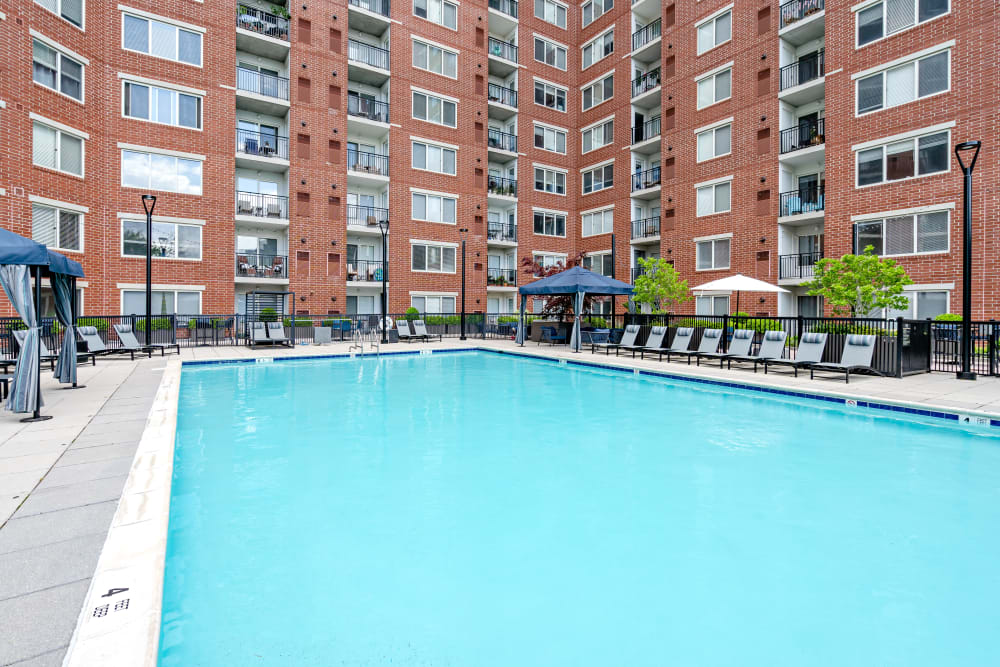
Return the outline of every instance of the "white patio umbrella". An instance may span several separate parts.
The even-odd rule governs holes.
[[[789,291],[775,285],[740,274],[719,279],[691,288],[692,292],[707,291],[736,292],[737,298],[735,312],[739,312],[739,300],[741,291],[754,292],[783,293]]]

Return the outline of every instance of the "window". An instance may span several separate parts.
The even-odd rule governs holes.
[[[455,198],[439,195],[413,192],[411,199],[411,217],[416,220],[452,224],[456,224],[456,208],[457,202]]]
[[[200,226],[153,221],[152,226],[152,237],[151,250],[153,258],[201,260],[202,256],[202,235]],[[146,257],[146,222],[142,220],[122,220],[122,255],[132,257]]]
[[[583,194],[586,194],[613,187],[613,162],[605,165],[585,170],[582,172],[583,182]]]
[[[602,147],[612,143],[614,134],[614,122],[612,118],[582,131],[581,153],[585,153]]]
[[[174,126],[196,129],[201,129],[202,106],[202,98],[198,96],[149,85],[126,81],[124,85],[123,100],[123,116]]]
[[[582,5],[582,27],[585,27],[614,7],[614,0],[589,0]]]
[[[84,65],[36,39],[33,42],[33,80],[41,85],[66,95],[79,101],[83,101],[84,71]]]
[[[857,45],[861,46],[947,13],[949,9],[949,0],[884,0],[857,11]]]
[[[32,240],[58,250],[83,252],[83,215],[75,211],[34,203],[32,207]]]
[[[732,72],[732,68],[728,67],[722,71],[709,75],[697,80],[697,108],[701,109],[730,98],[731,96]]]
[[[614,30],[612,29],[592,40],[582,48],[582,69],[585,69],[591,65],[613,53],[614,49]]]
[[[413,118],[450,127],[456,127],[456,102],[425,93],[414,91],[412,95],[413,105]]]
[[[457,53],[443,48],[414,39],[413,44],[413,67],[422,69],[453,78],[457,78]]]
[[[534,129],[534,147],[562,154],[566,154],[566,131],[546,126],[535,124]]]
[[[456,273],[456,248],[452,246],[435,245],[419,243],[412,243],[411,248],[411,270],[416,272]]]
[[[613,223],[613,209],[609,208],[601,211],[590,212],[582,214],[582,236],[586,237],[591,236],[610,233],[614,232]]]
[[[36,121],[33,124],[33,165],[60,171],[82,177],[84,173],[84,141],[82,137],[54,128]]]
[[[453,3],[442,0],[414,0],[413,11],[415,16],[420,17],[454,30],[457,30],[457,5]]]
[[[565,195],[565,172],[558,171],[536,166],[534,169],[535,175],[535,190],[539,191]]]
[[[697,25],[697,54],[700,55],[730,40],[732,35],[732,11],[728,10],[704,22]]]
[[[590,270],[607,277],[613,277],[613,257],[609,251],[608,253],[604,253],[588,255],[582,259],[582,264],[583,268]]]
[[[533,218],[533,230],[535,234],[542,235],[564,237],[566,236],[565,226],[566,220],[566,214],[542,211],[534,211]]]
[[[567,90],[562,88],[536,80],[534,90],[534,100],[536,104],[557,110],[557,111],[566,112],[566,98]]]
[[[949,212],[945,210],[923,213],[890,217],[883,219],[860,222],[855,225],[856,244],[856,252],[861,253],[869,246],[873,246],[873,253],[882,256],[889,256],[947,252],[949,248]]]
[[[697,159],[699,162],[730,154],[731,152],[731,123],[706,130],[697,134]]]
[[[908,319],[933,319],[938,316],[949,312],[949,290],[936,290],[904,291],[902,295],[908,299],[909,303],[908,307],[902,311],[889,310],[884,315],[889,318],[902,317]]]
[[[186,30],[169,23],[127,14],[123,14],[123,48],[153,56],[197,66],[202,65],[202,34],[196,31]]]
[[[947,171],[949,167],[949,133],[945,131],[913,138],[897,141],[873,148],[857,151],[857,187],[933,174]]]
[[[456,175],[456,151],[453,149],[427,143],[412,141],[412,168],[452,175]]]
[[[586,111],[603,102],[609,99],[613,96],[614,84],[614,74],[609,74],[601,79],[582,88],[582,109]]]
[[[122,165],[122,186],[195,195],[202,195],[202,164],[200,160],[187,159],[164,154],[122,149],[121,155]]]
[[[415,308],[422,314],[451,314],[456,312],[456,298],[453,296],[443,296],[427,295],[419,296],[411,295],[411,306]]]
[[[703,216],[729,212],[731,207],[731,181],[725,181],[696,188],[697,204],[697,216]]]
[[[535,60],[552,66],[562,70],[567,70],[566,59],[567,52],[565,47],[536,36],[534,39],[534,56]]]
[[[564,255],[541,253],[533,253],[533,258],[534,262],[544,269],[547,269],[558,266],[565,266],[566,260],[566,256]],[[539,301],[545,302],[536,298],[536,308]]]
[[[159,315],[166,314],[195,315],[201,313],[201,292],[153,290],[152,295],[153,312]],[[123,315],[137,315],[145,313],[145,291],[138,291],[124,290],[122,293]]]
[[[944,51],[858,79],[857,84],[857,114],[862,114],[878,110],[897,106],[947,90],[949,86],[950,70],[949,63],[950,51]]]
[[[695,309],[698,316],[723,316],[729,314],[729,296],[722,296],[716,295],[714,296],[700,296],[696,297]]]
[[[696,242],[696,270],[705,270],[728,269],[730,265],[730,238],[723,238]]]
[[[543,20],[564,29],[566,28],[566,23],[567,13],[566,6],[549,0],[535,0],[534,7],[535,17]]]
[[[83,27],[84,4],[84,0],[35,0],[36,3],[66,20],[78,27]]]

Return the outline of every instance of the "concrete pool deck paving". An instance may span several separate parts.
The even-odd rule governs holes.
[[[18,415],[0,412],[0,638],[0,665],[60,665],[66,655],[112,522],[119,525],[136,511],[121,498],[131,471],[134,477],[142,435],[155,425],[150,410],[167,366],[177,363],[178,355],[133,361],[123,358],[100,359],[97,365],[79,367],[81,390],[59,389],[49,372],[43,374],[44,413],[55,416],[51,421],[21,425]],[[480,348],[601,364],[783,389],[911,405],[946,411],[968,411],[1000,418],[1000,378],[981,378],[976,382],[957,381],[953,374],[933,373],[899,379],[858,376],[847,385],[841,380],[809,380],[808,373],[795,378],[789,373],[767,374],[666,362],[570,352],[565,348],[527,343],[523,348],[510,341],[448,339],[443,342],[388,345],[386,352]],[[201,361],[348,354],[347,342],[328,345],[252,350],[242,347],[183,348],[180,361]],[[166,507],[161,501],[153,509],[166,517]]]

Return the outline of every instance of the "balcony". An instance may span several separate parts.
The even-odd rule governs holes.
[[[490,36],[488,40],[489,72],[498,76],[505,77],[517,69],[518,57],[518,46]]]
[[[289,105],[289,79],[241,67],[236,67],[237,107],[268,115],[283,116],[287,113]]]
[[[347,164],[349,180],[353,183],[361,183],[378,187],[383,187],[389,176],[389,156],[370,152],[352,150],[348,149],[347,154]]]
[[[655,216],[642,219],[633,220],[631,223],[631,237],[632,241],[655,240],[659,238],[660,232],[660,216]]]
[[[633,57],[639,59],[644,62],[655,60],[659,60],[659,53],[660,49],[646,48],[661,38],[662,30],[662,19],[658,18],[632,34],[632,47]]]
[[[658,138],[661,132],[661,117],[659,116],[632,127],[632,141],[633,147],[638,144]],[[650,147],[655,150],[659,149],[658,144],[653,143]]]
[[[379,87],[389,78],[390,59],[388,50],[353,39],[348,39],[348,56],[349,78],[353,82],[360,82]]]
[[[288,221],[288,196],[238,191],[236,198],[236,215],[279,221]]]
[[[347,262],[346,277],[347,282],[383,282],[383,276],[388,280],[387,267],[387,262],[384,266],[382,260],[356,260]]]
[[[636,280],[639,276],[644,274],[644,268],[636,266],[631,268],[631,284],[635,284]]]
[[[390,5],[389,0],[348,0],[347,5],[350,14],[349,19],[350,27],[366,33],[375,34],[381,34],[390,23]]]
[[[513,179],[490,175],[488,178],[487,190],[489,195],[504,197],[515,198],[518,196],[517,187],[517,180]]]
[[[493,83],[488,83],[488,103],[491,104],[489,113],[491,118],[495,118],[501,120],[506,120],[515,114],[518,106],[518,98],[516,90],[504,87]]]
[[[825,205],[825,186],[821,184],[813,184],[806,186],[802,186],[796,190],[780,194],[780,217],[795,216],[804,216],[810,218],[822,216]]]
[[[388,208],[377,207],[358,205],[347,205],[347,225],[350,227],[365,228],[376,233],[381,233],[378,226],[380,222],[388,226],[389,212]]]
[[[813,279],[815,272],[815,265],[822,257],[822,253],[816,252],[785,255],[779,256],[779,280],[794,280]]]
[[[517,153],[517,136],[513,134],[507,133],[491,128],[488,131],[488,151],[500,151],[510,153]]]
[[[821,49],[819,52],[801,59],[780,69],[780,86],[779,99],[793,106],[802,106],[809,103],[823,100],[825,96],[825,52]]]
[[[487,228],[487,241],[499,243],[517,243],[517,227],[515,223],[489,222]]]
[[[357,118],[385,124],[389,124],[389,103],[349,94],[348,97],[348,115]]]
[[[646,191],[659,187],[661,184],[661,169],[659,165],[644,171],[636,172],[632,175],[631,191],[634,193]]]
[[[287,282],[288,278],[287,266],[288,267],[287,255],[274,255],[254,253],[244,253],[236,252],[235,257],[235,278],[240,282],[272,281],[277,280]]]
[[[639,76],[632,80],[631,84],[632,94],[632,102],[637,104],[640,98],[653,97],[650,93],[660,87],[661,81],[660,75],[662,70],[658,67]]]
[[[237,29],[236,50],[244,51],[277,60],[283,60],[287,57],[289,46],[289,20],[258,8],[240,3],[237,7],[236,25]]]
[[[280,159],[286,164],[277,165],[282,172],[287,166],[287,162],[289,157],[287,137],[265,132],[236,128],[236,140],[237,166],[247,166],[251,168],[268,168],[261,163],[273,163]]]
[[[782,155],[823,145],[825,141],[825,119],[821,118],[815,121],[801,122],[795,127],[780,131],[780,151]]]
[[[515,0],[488,0],[488,8],[512,18],[516,20],[518,17],[518,2]]]
[[[822,35],[825,29],[824,20],[825,0],[792,0],[781,5],[779,9],[779,35],[785,40],[793,45],[801,45]]]
[[[487,285],[497,287],[516,287],[516,283],[517,273],[516,269],[487,268]]]

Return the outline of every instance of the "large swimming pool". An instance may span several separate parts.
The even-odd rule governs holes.
[[[815,665],[997,665],[997,601],[1000,597],[1000,438],[963,431],[940,420],[911,421],[816,401],[796,400],[479,352],[357,359],[322,360],[185,368],[182,376],[160,642],[160,665],[512,666]]]

